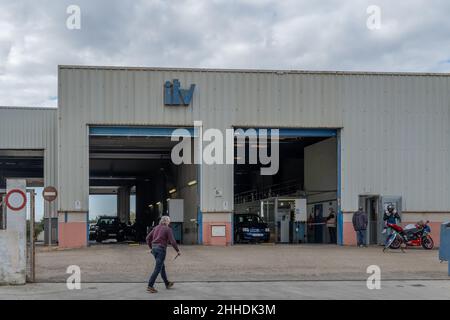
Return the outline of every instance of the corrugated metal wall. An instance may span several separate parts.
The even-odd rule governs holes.
[[[59,130],[60,138],[59,185],[61,190],[60,209],[73,210],[75,201],[80,199],[83,211],[88,209],[88,147],[87,124],[165,125],[192,125],[194,120],[202,120],[205,128],[223,129],[238,126],[301,127],[305,128],[316,127],[342,128],[342,206],[345,211],[356,210],[359,194],[368,192],[389,195],[402,195],[404,200],[403,209],[410,211],[450,211],[449,187],[450,175],[450,112],[449,81],[447,76],[430,75],[348,74],[287,72],[241,72],[208,70],[131,69],[59,67]],[[228,211],[224,203],[233,203],[233,166],[202,166],[202,211]],[[187,107],[164,107],[163,102],[163,82],[178,78],[183,88],[196,83],[192,106]],[[215,188],[224,192],[222,197],[216,197]]]
[[[44,150],[44,183],[47,187],[48,185],[57,186],[57,115],[57,109],[35,108],[22,108],[0,107],[0,149],[15,149]]]
[[[403,197],[403,208],[407,211],[450,211],[450,199],[449,195],[450,177],[450,114],[449,77],[424,76],[420,77],[391,76],[381,77],[373,77],[367,75],[351,77],[346,88],[346,104],[343,108],[344,118],[344,128],[342,132],[342,198],[344,209],[355,209],[357,205],[356,196],[361,193],[371,193],[387,195],[398,195]]]

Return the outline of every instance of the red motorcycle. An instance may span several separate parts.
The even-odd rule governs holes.
[[[429,250],[433,249],[434,245],[434,242],[430,234],[431,233],[431,229],[429,225],[429,221],[425,222],[425,223],[421,221],[414,225],[409,225],[404,228],[396,224],[387,223],[386,227],[391,228],[392,232],[388,238],[385,245],[383,252],[388,248],[395,249],[400,249],[403,243],[406,247],[411,246],[417,247],[422,246],[424,249]]]

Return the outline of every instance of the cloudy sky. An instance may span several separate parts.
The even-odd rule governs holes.
[[[448,72],[450,68],[450,0],[406,0],[402,1],[382,0],[325,0],[321,1],[303,0],[185,0],[28,0],[0,0],[0,105],[53,107],[57,105],[57,64],[183,67],[328,70]],[[68,5],[78,5],[81,10],[81,29],[69,30],[66,25]],[[373,11],[366,12],[371,4],[380,7],[381,28],[368,28],[367,22],[373,22]]]

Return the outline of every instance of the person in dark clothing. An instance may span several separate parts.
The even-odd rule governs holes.
[[[385,225],[385,229],[384,227],[383,233],[387,233],[386,240],[386,244],[389,239],[393,231],[387,224],[397,224],[401,222],[401,218],[397,211],[392,204],[388,204],[387,209],[384,213],[383,218]]]
[[[386,209],[384,213],[383,220],[386,222],[384,223],[396,224],[399,222],[401,222],[401,220],[400,216],[397,211],[392,204],[391,204],[387,206],[387,211]]]
[[[326,224],[329,232],[330,240],[329,240],[331,244],[336,244],[337,242],[336,222],[336,214],[333,208],[331,206],[329,209],[329,214],[326,219]]]
[[[155,280],[160,273],[167,289],[172,288],[175,283],[168,281],[164,263],[166,255],[166,251],[168,244],[171,244],[174,249],[176,250],[178,255],[181,255],[175,239],[174,238],[172,229],[169,226],[170,222],[170,218],[167,216],[162,216],[159,225],[152,230],[146,237],[146,242],[150,248],[153,255],[155,259],[155,267],[153,272],[149,280],[148,285],[147,291],[150,293],[155,293],[158,291],[154,288]]]
[[[359,207],[359,211],[355,212],[352,218],[353,227],[357,234],[357,245],[358,247],[362,247],[366,246],[366,233],[368,222],[368,218],[366,213],[364,212],[362,207]]]

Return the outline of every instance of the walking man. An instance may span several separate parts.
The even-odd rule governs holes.
[[[362,207],[359,207],[359,211],[355,212],[352,218],[353,227],[356,232],[357,236],[357,246],[360,247],[365,247],[366,245],[366,233],[368,222],[367,214],[364,212]]]
[[[326,224],[329,232],[330,240],[329,240],[331,244],[335,244],[337,243],[336,230],[336,213],[335,213],[333,208],[331,206],[329,209],[329,214],[327,218],[326,219]]]
[[[170,218],[167,216],[162,216],[159,225],[154,228],[146,237],[146,241],[155,259],[155,267],[153,272],[149,280],[148,285],[147,291],[150,293],[157,293],[157,291],[154,287],[155,281],[160,273],[167,289],[172,288],[175,283],[168,281],[164,263],[166,255],[167,244],[171,244],[173,248],[177,251],[178,255],[180,255],[180,251],[174,238],[172,229],[169,226],[170,222]]]

